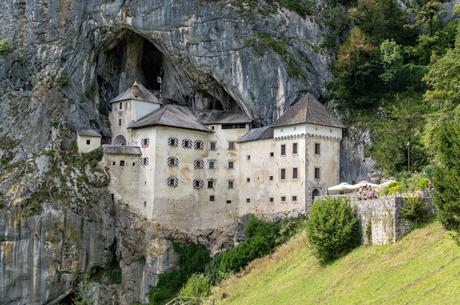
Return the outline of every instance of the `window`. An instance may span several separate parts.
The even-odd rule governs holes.
[[[269,180],[273,181],[271,180],[273,180],[273,176],[269,176]]]
[[[116,163],[115,160],[114,162],[113,160],[112,165],[114,165],[115,167]]]
[[[231,204],[232,201],[230,200],[226,200],[226,201],[227,204]]]
[[[245,126],[247,125],[239,123],[241,124],[222,124],[222,129],[243,129],[247,127]]]
[[[314,178],[319,180],[320,178],[320,168],[317,168],[317,166],[314,170]]]
[[[292,143],[292,154],[297,154],[298,152],[298,143]]]
[[[149,163],[149,158],[148,157],[144,157],[143,159],[142,157],[142,164],[143,166],[147,166]]]
[[[281,202],[285,202],[286,201],[286,197],[285,196],[281,196]]]
[[[269,200],[269,202],[274,202],[274,198],[272,197],[270,197]]]
[[[209,197],[209,201],[214,202],[215,200],[215,195],[210,195]]]
[[[297,202],[297,196],[292,196],[292,200],[293,202]]]
[[[201,189],[205,186],[204,185],[203,181],[199,179],[195,179],[194,181],[193,179],[193,188],[197,190]]]
[[[234,150],[235,148],[235,142],[231,141],[229,142],[228,143],[228,150]]]
[[[293,168],[292,177],[293,179],[297,179],[298,177],[298,168]]]
[[[199,140],[197,140],[194,142],[194,146],[195,150],[202,150],[204,149],[204,145],[203,141]]]
[[[246,182],[250,183],[248,182],[250,182],[250,178],[246,178]]]
[[[250,203],[250,198],[246,198],[246,202],[249,203]]]
[[[120,161],[120,166],[125,166],[125,161],[123,160]]]
[[[215,126],[211,126],[211,129],[214,130],[215,130]]]
[[[315,143],[315,148],[314,150],[316,155],[320,155],[320,143]]]
[[[168,145],[172,147],[178,147],[179,142],[177,138],[173,137],[170,137],[168,140]]]
[[[284,180],[286,177],[286,169],[281,169],[280,175],[282,180]]]
[[[168,178],[167,179],[167,185],[170,187],[177,187],[178,185],[178,179],[176,177],[172,176]]]
[[[210,142],[210,150],[215,151],[216,150],[217,142],[213,141],[214,142]]]
[[[141,146],[144,148],[148,147],[150,142],[149,138],[142,138],[141,141]]]
[[[207,181],[207,188],[210,189],[214,189],[214,180],[211,179]]]
[[[175,167],[179,166],[179,161],[177,157],[176,157],[170,156],[172,157],[168,157],[167,162],[168,166],[171,167]]]
[[[133,161],[132,166],[135,166],[136,164],[136,162],[134,162]]]
[[[122,110],[123,109],[123,105],[121,101],[119,104],[119,110]]]
[[[91,141],[88,139],[87,141],[86,139],[86,144],[89,145],[90,145]]]
[[[234,180],[228,180],[228,189],[233,189],[235,185]]]
[[[195,160],[193,164],[195,169],[203,169],[204,167],[204,161],[200,160]]]
[[[228,168],[230,169],[234,169],[234,161],[229,161],[228,164]]]
[[[214,160],[210,160],[209,162],[208,160],[208,168],[211,169],[215,169],[215,161]]]
[[[270,152],[269,156],[270,154],[270,157],[274,157],[274,152]]]
[[[182,147],[188,149],[192,148],[192,141],[187,139],[183,139],[185,140],[182,140]]]
[[[283,144],[281,146],[281,156],[285,156],[286,154],[286,146],[287,145]]]
[[[121,126],[122,124],[122,119],[118,119],[118,126]]]
[[[250,160],[251,158],[251,156],[249,155],[247,155],[247,160]]]

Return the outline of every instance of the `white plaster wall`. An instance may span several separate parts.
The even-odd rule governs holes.
[[[88,153],[97,149],[101,146],[101,138],[99,137],[93,137],[78,135],[77,138],[77,145],[79,154],[84,153]],[[91,144],[87,144],[87,140],[89,140]]]
[[[131,120],[137,121],[139,119],[156,110],[160,108],[160,104],[147,102],[133,100],[132,102],[131,100],[131,109],[132,113],[131,116]]]
[[[312,135],[337,138],[342,139],[342,129],[340,128],[330,127],[318,125],[310,124],[297,124],[293,125],[274,128],[274,138],[288,137],[292,136],[303,135]]]

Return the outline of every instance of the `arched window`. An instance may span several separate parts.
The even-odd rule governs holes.
[[[193,179],[193,188],[197,190],[202,189],[204,187],[204,183],[203,181],[199,179],[195,179],[194,181]]]
[[[202,150],[204,149],[204,145],[203,141],[199,140],[197,140],[194,142],[194,146],[195,150]]]
[[[126,145],[126,140],[124,136],[123,135],[119,135],[114,138],[113,143],[115,145]]]
[[[167,185],[170,187],[176,187],[178,186],[178,182],[179,182],[177,178],[173,176],[167,178]]]
[[[145,166],[149,165],[149,161],[150,162],[148,157],[143,157],[141,161],[143,166]]]
[[[312,193],[312,201],[314,201],[316,197],[320,195],[320,191],[318,189],[314,189]]]
[[[182,147],[185,148],[189,149],[192,148],[192,141],[188,139],[183,139],[182,142]]]
[[[179,166],[179,161],[177,157],[176,157],[170,156],[172,157],[168,157],[167,162],[168,166],[171,167],[175,167]]]
[[[202,160],[195,160],[194,163],[194,168],[197,169],[203,169],[204,167],[204,161]]]
[[[149,146],[150,140],[149,138],[142,138],[141,141],[141,145],[144,149],[145,148]]]
[[[168,140],[168,145],[172,147],[178,147],[179,142],[177,138],[171,137]]]

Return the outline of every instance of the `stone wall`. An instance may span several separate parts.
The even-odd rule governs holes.
[[[376,199],[359,201],[351,197],[351,203],[357,210],[361,228],[363,244],[368,245],[381,245],[395,242],[409,232],[409,231],[415,224],[405,219],[402,214],[402,210],[405,206],[404,198],[399,195],[395,196],[387,196]],[[432,197],[425,194],[422,198],[426,204],[430,207],[430,213],[433,213]]]

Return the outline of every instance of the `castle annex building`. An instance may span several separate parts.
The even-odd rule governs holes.
[[[111,112],[109,116],[112,133],[112,145],[103,145],[104,155],[103,161],[111,176],[110,190],[114,199],[128,204],[147,218],[190,230],[222,227],[243,215],[250,213],[262,216],[270,216],[295,212],[307,212],[313,198],[339,182],[340,154],[340,142],[342,138],[342,123],[327,111],[323,105],[310,94],[303,96],[270,126],[251,129],[252,119],[242,112],[228,112],[220,110],[197,112],[188,107],[171,104],[162,104],[157,97],[140,84],[136,83],[111,101]],[[89,141],[79,141],[83,145]],[[90,134],[87,130],[84,135]]]

